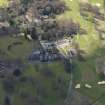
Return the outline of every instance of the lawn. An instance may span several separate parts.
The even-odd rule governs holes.
[[[3,105],[4,103],[4,101],[5,93],[2,88],[2,84],[0,83],[0,105]],[[3,81],[0,80],[1,83]]]
[[[48,63],[44,64],[37,64],[37,66],[33,65],[28,65],[28,66],[23,75],[23,76],[33,78],[33,82],[32,84],[30,80],[30,82],[23,83],[19,83],[17,84],[17,88],[16,90],[17,94],[14,94],[13,100],[13,104],[16,105],[26,105],[25,101],[21,98],[20,99],[19,93],[24,92],[31,95],[35,98],[38,94],[37,91],[38,91],[35,85],[36,85],[40,84],[41,86],[42,87],[38,87],[43,89],[42,90],[46,92],[47,96],[41,97],[41,103],[43,103],[43,105],[54,105],[64,100],[64,98],[60,94],[64,92],[62,91],[61,93],[61,90],[55,90],[57,89],[53,90],[54,84],[57,85],[59,85],[54,83],[57,83],[57,79],[60,77],[63,77],[65,82],[66,82],[66,84],[64,88],[65,92],[64,91],[66,97],[66,91],[68,86],[69,74],[66,73],[62,64],[63,63],[57,62],[53,62],[55,63],[47,64]],[[55,78],[48,77],[42,74],[41,71],[41,70],[45,70],[43,69],[47,67],[48,68],[54,73],[55,77]],[[38,80],[38,84],[35,84],[34,81],[37,80]]]
[[[105,85],[103,86],[98,86],[97,83],[99,81],[101,81],[98,74],[96,72],[96,66],[95,62],[98,57],[101,56],[101,57],[105,56],[105,48],[102,48],[102,41],[99,37],[99,36],[94,27],[94,24],[90,21],[85,20],[80,14],[79,11],[79,4],[78,0],[71,0],[73,1],[68,0],[64,0],[67,5],[67,6],[71,8],[72,9],[65,12],[65,13],[57,17],[58,21],[63,22],[61,21],[66,21],[70,19],[72,19],[80,24],[81,27],[87,30],[87,34],[85,35],[80,36],[80,35],[75,36],[74,41],[78,43],[81,50],[85,51],[86,53],[85,59],[87,60],[82,62],[78,60],[77,59],[73,61],[75,65],[74,72],[74,84],[81,83],[82,87],[80,90],[78,90],[80,93],[84,95],[90,97],[88,98],[92,99],[93,103],[100,97],[101,97],[97,102],[97,104],[97,105],[103,104],[101,105],[105,105],[105,100],[104,102],[105,94]],[[103,0],[89,0],[89,2],[93,4],[100,3],[101,5],[100,9],[102,9],[103,5]],[[86,89],[83,85],[87,83],[88,83],[92,85],[94,87],[91,89]],[[101,26],[102,24],[104,28],[105,26],[104,21],[101,21]],[[92,18],[92,16],[88,17],[91,18]],[[98,103],[101,103],[99,104]]]
[[[14,59],[18,58],[19,60],[19,58],[23,60],[27,58],[29,55],[29,53],[31,53],[33,49],[38,48],[40,47],[39,43],[37,41],[35,42],[31,41],[33,42],[31,42],[27,40],[23,37],[18,38],[20,37],[17,38],[9,36],[5,37],[0,38],[0,49],[1,51],[7,53],[5,55],[1,54],[0,53],[0,57],[4,59],[5,58],[11,58],[9,59],[14,58],[12,59],[16,58]],[[8,46],[13,44],[14,43],[16,42],[22,42],[22,44],[20,45],[16,45],[12,46],[10,50],[8,50]]]
[[[87,30],[88,33],[85,35],[81,35],[83,36],[78,35],[75,37],[75,41],[76,41],[78,42],[81,49],[86,51],[88,54],[92,54],[92,52],[94,52],[97,47],[100,47],[100,40],[98,35],[97,34],[97,33],[94,28],[94,24],[89,21],[87,21],[80,15],[79,8],[79,4],[78,0],[68,1],[70,0],[65,0],[65,3],[68,4],[66,5],[72,9],[65,12],[65,13],[57,17],[58,21],[63,22],[61,21],[66,21],[70,19],[74,19],[72,20],[75,21],[79,23],[82,28]]]
[[[104,0],[89,0],[89,2],[93,4],[93,5],[99,3],[101,8],[103,8]]]
[[[6,7],[8,4],[8,0],[0,0],[0,7]]]
[[[83,50],[86,52],[86,56],[85,57],[86,61],[82,62],[76,59],[72,62],[76,65],[74,69],[74,85],[78,84],[76,83],[80,83],[82,84],[82,88],[76,91],[80,92],[79,93],[89,97],[94,102],[99,98],[98,102],[97,100],[97,105],[105,105],[105,100],[104,102],[105,96],[105,86],[100,86],[100,88],[97,84],[97,81],[100,81],[99,75],[96,72],[95,66],[96,68],[95,60],[100,56],[105,56],[105,50],[101,45],[102,39],[101,41],[97,33],[94,28],[94,24],[89,21],[86,20],[80,15],[79,10],[79,1],[77,0],[64,0],[66,4],[71,10],[66,11],[64,14],[57,16],[57,20],[60,22],[66,21],[70,19],[72,19],[80,24],[81,27],[87,30],[87,34],[85,35],[80,36],[80,35],[75,36],[74,41],[78,43],[81,50]],[[23,76],[30,77],[35,79],[39,79],[42,83],[43,87],[47,93],[47,99],[46,97],[41,100],[43,104],[44,105],[52,105],[64,99],[58,94],[60,94],[63,92],[59,91],[55,91],[51,88],[55,85],[57,85],[57,83],[55,84],[51,84],[56,82],[58,77],[63,77],[64,81],[66,82],[65,92],[66,93],[67,88],[68,84],[67,84],[70,77],[69,78],[69,74],[65,73],[62,63],[58,62],[52,62],[54,63],[44,64],[38,64],[39,66],[39,68],[37,68],[37,66],[29,64],[23,75]],[[11,58],[20,58],[23,60],[25,60],[28,55],[32,50],[34,48],[38,48],[40,47],[38,43],[36,42],[30,42],[26,40],[23,38],[3,37],[4,38],[0,38],[0,49],[5,52],[6,52],[7,56],[4,57],[4,56],[0,54],[0,58],[4,58],[3,59],[8,57]],[[23,83],[19,83],[17,84],[16,93],[14,94],[13,101],[13,105],[26,105],[26,102],[20,98],[20,94],[21,92],[25,92],[33,96],[36,96],[37,92],[36,88],[34,88],[33,84],[30,82],[26,82],[25,84]],[[41,74],[40,70],[41,70],[47,67],[56,75],[55,78],[51,79]],[[7,50],[8,46],[9,45],[15,42],[19,42],[17,41],[21,41],[24,43],[20,46],[15,46],[9,51]],[[89,0],[92,4],[99,3],[101,4],[101,9],[103,6],[103,0]],[[1,84],[0,85],[0,105],[4,105],[2,103],[3,98],[4,92],[2,91]],[[7,0],[0,0],[0,7],[3,7],[7,5]],[[91,89],[86,89],[84,86],[85,83],[88,83],[92,85],[94,87]],[[60,50],[61,52],[66,53],[66,50],[70,47],[65,47],[67,48],[61,49]],[[102,20],[103,28],[105,23]],[[89,19],[94,17],[90,16]],[[38,73],[37,69],[38,70],[40,71]],[[101,96],[101,100],[100,98]]]

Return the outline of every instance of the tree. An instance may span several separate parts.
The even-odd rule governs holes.
[[[4,100],[4,105],[11,105],[10,99],[9,96],[6,96]]]
[[[70,60],[68,59],[64,59],[63,62],[65,69],[66,73],[71,73],[73,66],[70,62]]]
[[[22,70],[16,69],[15,69],[13,73],[14,76],[18,77],[22,74],[21,71]]]
[[[39,0],[37,1],[38,0],[34,1],[34,3],[33,2],[34,5],[33,5],[34,7],[35,8],[34,11],[35,12],[39,15],[41,16],[42,15],[49,15],[47,16],[54,14],[59,14],[63,12],[64,12],[65,8],[66,10],[67,8],[65,5],[65,3],[59,0],[45,0],[41,1]],[[34,6],[35,5],[37,5],[35,6]]]

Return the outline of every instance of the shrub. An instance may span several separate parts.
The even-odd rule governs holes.
[[[10,99],[7,95],[4,100],[4,105],[11,105]]]
[[[5,78],[7,79],[3,80],[3,89],[8,93],[13,93],[15,89],[15,85],[16,83],[15,79],[11,78]]]
[[[19,77],[21,75],[21,71],[19,69],[15,69],[17,70],[14,70],[13,75],[17,77]]]
[[[52,70],[48,68],[45,68],[40,71],[42,75],[44,75],[46,77],[51,78],[55,77],[55,75],[53,71],[54,70]]]

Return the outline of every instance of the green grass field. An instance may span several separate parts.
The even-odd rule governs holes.
[[[28,77],[34,78],[33,80],[35,81],[37,78],[40,84],[41,83],[42,86],[39,88],[43,88],[41,89],[46,92],[47,96],[43,97],[41,100],[41,101],[43,104],[44,105],[55,105],[60,102],[63,101],[62,95],[60,95],[60,91],[62,93],[60,89],[59,90],[55,90],[52,88],[54,84],[52,84],[57,82],[57,78],[62,77],[63,77],[66,83],[66,87],[64,87],[65,89],[65,96],[66,94],[66,90],[68,86],[68,82],[67,81],[69,80],[69,76],[66,72],[65,74],[64,68],[60,62],[55,62],[52,64],[53,63],[49,64],[39,64],[39,69],[34,67],[36,66],[34,65],[35,66],[30,65],[27,67],[27,71],[26,69],[23,76]],[[25,100],[24,101],[21,97],[20,99],[19,93],[23,92],[28,93],[33,96],[34,96],[34,97],[38,95],[37,93],[37,89],[35,87],[37,86],[34,86],[39,84],[35,84],[30,82],[25,82],[27,83],[21,83],[17,84],[17,88],[16,90],[17,94],[14,94],[14,96],[13,105],[26,105]],[[41,70],[45,70],[43,69],[46,68],[46,67],[50,69],[51,69],[51,70],[54,74],[55,76],[56,74],[55,78],[49,78],[43,75],[42,76]],[[36,71],[39,70],[39,72]],[[56,83],[55,85],[57,85]]]
[[[75,38],[76,40],[79,44],[80,48],[91,54],[95,51],[96,48],[100,46],[100,40],[98,35],[97,34],[97,33],[94,28],[94,24],[89,21],[87,21],[80,15],[79,8],[79,1],[77,0],[72,1],[68,0],[65,0],[65,1],[67,5],[67,6],[71,8],[71,11],[68,11],[61,15],[56,18],[60,21],[60,22],[70,20],[68,19],[73,19],[73,21],[75,21],[79,23],[82,28],[87,30],[88,34],[87,32],[87,35],[82,35],[84,36],[77,35]],[[104,25],[104,22],[103,23]]]
[[[98,100],[97,105],[105,105],[105,89],[105,85],[101,86],[98,86],[97,83],[99,81],[101,81],[98,74],[96,72],[96,66],[95,62],[98,57],[101,56],[105,56],[105,48],[102,48],[102,41],[99,37],[99,36],[94,27],[94,24],[90,21],[85,20],[80,14],[79,11],[79,1],[77,0],[69,1],[71,0],[65,0],[65,2],[67,5],[67,6],[71,8],[71,11],[68,11],[61,15],[56,18],[60,21],[60,22],[70,20],[68,19],[72,19],[80,24],[82,28],[86,29],[88,33],[87,34],[82,36],[78,35],[75,37],[75,41],[79,44],[80,49],[84,50],[86,52],[86,56],[85,56],[86,61],[83,62],[76,60],[73,61],[75,65],[74,74],[74,84],[81,83],[82,87],[80,90],[77,90],[84,95],[89,97],[93,102],[98,99],[97,98],[101,97],[102,98]],[[104,8],[103,7],[103,0],[89,0],[90,3],[94,4],[99,3],[101,4],[100,9]],[[86,89],[83,85],[87,83],[88,83],[92,85],[94,87],[91,89]],[[105,26],[104,21],[102,21],[101,26],[102,24],[104,28]]]
[[[6,7],[8,4],[8,0],[0,0],[0,7]]]
[[[7,57],[11,59],[12,58],[16,58],[25,59],[32,50],[33,47],[36,47],[34,48],[39,47],[36,41],[35,43],[32,42],[28,42],[30,41],[25,40],[25,38],[18,38],[12,37],[6,36],[8,37],[4,37],[0,38],[0,49],[6,53],[8,55],[6,56],[2,54],[0,54],[0,57],[4,58],[8,58]],[[18,45],[11,47],[11,50],[8,50],[8,46],[13,44],[15,42],[22,42],[22,45]]]
[[[96,67],[95,60],[100,56],[105,56],[105,48],[102,48],[102,44],[101,46],[102,41],[99,37],[99,36],[94,27],[94,24],[89,21],[86,20],[80,15],[79,10],[79,0],[71,0],[73,1],[68,0],[64,0],[67,6],[71,8],[71,10],[66,11],[64,14],[57,16],[57,20],[60,22],[66,21],[70,19],[72,19],[80,24],[81,27],[87,30],[87,34],[85,35],[80,36],[80,35],[75,36],[74,40],[79,44],[80,49],[85,51],[86,53],[86,58],[85,56],[86,61],[82,62],[76,59],[73,61],[76,66],[75,65],[74,72],[74,85],[78,84],[76,83],[81,83],[82,87],[81,89],[77,90],[77,91],[85,96],[88,96],[93,102],[97,100],[100,96],[101,98],[97,101],[96,105],[105,105],[105,85],[101,86],[99,86],[98,87],[97,82],[100,81],[99,75],[96,72]],[[38,73],[36,69],[33,65],[28,65],[27,69],[24,73],[24,76],[29,77],[29,76],[35,78],[33,79],[40,78],[38,79],[42,82],[45,89],[48,95],[48,97],[44,99],[42,99],[43,105],[51,105],[51,103],[55,105],[56,102],[62,101],[62,99],[59,95],[56,95],[57,93],[60,94],[60,92],[59,91],[55,91],[51,88],[53,82],[56,81],[57,77],[63,76],[64,80],[68,83],[67,81],[68,81],[70,77],[69,76],[67,73],[65,73],[62,63],[58,62],[55,62],[51,64],[40,64],[40,70],[46,67],[47,67],[53,71],[56,75],[56,78],[55,78],[51,80],[46,77],[41,75],[39,71]],[[27,56],[32,50],[32,48],[36,48],[40,47],[38,43],[36,41],[35,43],[26,41],[24,38],[20,38],[2,37],[4,38],[0,38],[0,49],[6,52],[7,54],[7,56],[1,55],[0,53],[0,58],[20,58],[24,61]],[[18,93],[24,92],[28,93],[33,96],[36,96],[37,92],[36,88],[29,82],[25,83],[27,84],[22,83],[18,83],[17,85],[16,94],[14,94],[13,101],[13,105],[26,105],[26,102],[20,98],[20,94]],[[8,45],[11,44],[17,41],[21,41],[24,43],[20,46],[14,46],[14,48],[10,51],[7,50]],[[5,94],[2,88],[2,87],[0,83],[0,105],[3,105],[3,98]],[[103,0],[89,0],[90,3],[94,4],[99,3],[101,4],[100,9],[104,8],[103,7]],[[0,0],[0,7],[4,7],[6,6],[8,1],[6,0]],[[85,83],[88,83],[92,85],[94,87],[91,89],[86,89],[84,86]],[[105,22],[103,21],[101,23],[105,28]],[[90,17],[87,18],[90,18],[88,19],[93,18],[90,13]],[[66,51],[66,47],[64,52],[63,50],[63,53],[67,52]],[[67,86],[65,89],[66,92],[67,88]]]

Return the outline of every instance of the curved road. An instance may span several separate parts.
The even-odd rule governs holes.
[[[64,101],[64,105],[70,105],[70,100],[72,88],[73,82],[73,78],[72,67],[71,65],[71,69],[70,67],[71,71],[70,78],[69,85],[67,93],[67,95]],[[72,59],[70,59],[70,64],[72,64]]]

